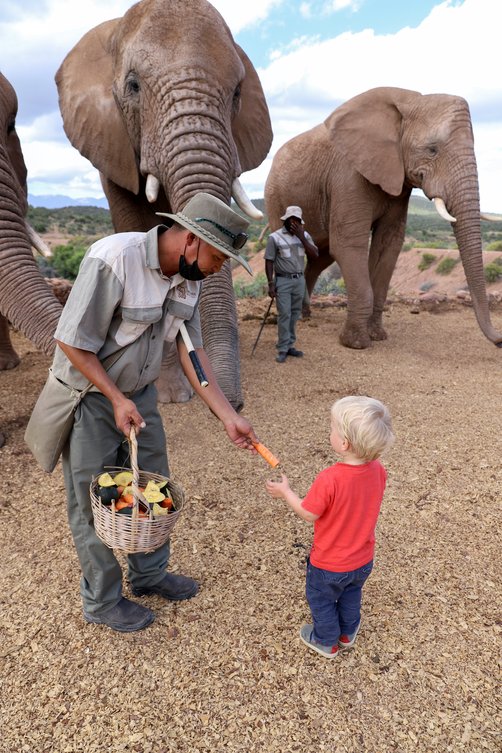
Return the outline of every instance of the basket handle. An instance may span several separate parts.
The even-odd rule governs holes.
[[[132,484],[132,489],[134,501],[134,506],[139,509],[139,472],[137,456],[138,456],[138,447],[136,435],[134,427],[131,427],[130,432],[129,439],[131,462],[131,466],[133,475]]]

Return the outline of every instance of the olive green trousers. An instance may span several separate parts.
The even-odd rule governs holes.
[[[94,529],[89,487],[92,478],[108,466],[116,467],[130,467],[128,442],[116,426],[111,402],[99,392],[89,392],[77,408],[74,425],[62,456],[63,471],[67,495],[67,506],[68,518],[82,573],[80,589],[85,613],[97,615],[115,606],[122,597],[122,569],[113,551],[98,539]],[[141,470],[169,476],[165,434],[157,405],[157,389],[152,383],[131,397],[147,425],[138,436],[138,465]],[[128,579],[132,586],[143,587],[156,585],[163,579],[169,557],[169,542],[150,554],[143,553],[127,555]]]

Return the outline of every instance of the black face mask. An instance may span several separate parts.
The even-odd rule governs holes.
[[[179,264],[179,274],[187,280],[198,281],[204,280],[205,276],[198,266],[198,259],[200,242],[199,240],[197,251],[197,256],[194,262],[190,264],[187,263],[185,256],[186,250],[186,245],[183,253],[180,257]]]
[[[198,281],[205,279],[205,275],[200,269],[198,265],[197,258],[192,264],[188,264],[184,254],[180,256],[179,265],[179,274],[187,280]]]

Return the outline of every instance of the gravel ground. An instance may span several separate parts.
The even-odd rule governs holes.
[[[313,529],[264,492],[264,481],[274,473],[262,458],[233,449],[217,422],[199,401],[162,407],[173,475],[185,488],[188,503],[172,535],[172,568],[199,579],[202,591],[195,599],[175,605],[154,597],[144,601],[156,611],[156,622],[144,632],[126,635],[83,622],[79,596],[79,568],[66,521],[61,467],[49,476],[37,469],[23,443],[23,432],[34,400],[45,378],[48,361],[18,334],[14,339],[23,361],[15,371],[0,373],[0,426],[8,439],[0,454],[3,481],[0,492],[2,565],[0,577],[1,753],[204,753],[224,751],[328,753],[494,753],[501,750],[500,657],[500,549],[502,353],[481,336],[471,309],[455,303],[436,307],[432,313],[395,302],[384,316],[390,339],[362,352],[343,348],[336,339],[345,315],[343,309],[317,302],[311,319],[299,323],[299,344],[306,356],[277,365],[274,360],[275,325],[266,325],[253,358],[250,354],[267,301],[239,302],[245,411],[263,442],[279,456],[294,488],[303,496],[315,475],[334,460],[329,445],[329,409],[334,399],[351,393],[370,394],[389,404],[398,441],[385,461],[390,476],[377,532],[376,567],[364,590],[363,623],[355,648],[331,662],[305,648],[298,638],[299,626],[310,618],[304,595],[305,560]],[[501,308],[493,312],[494,323],[502,330]]]

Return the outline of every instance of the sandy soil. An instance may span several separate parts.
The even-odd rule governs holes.
[[[398,440],[385,462],[390,478],[378,527],[375,571],[365,587],[362,628],[355,648],[331,662],[307,650],[298,639],[299,626],[310,619],[304,596],[304,569],[312,528],[265,494],[264,482],[272,473],[262,459],[233,449],[216,421],[199,401],[162,407],[174,477],[184,485],[189,502],[172,535],[172,567],[199,579],[202,591],[194,600],[176,605],[154,597],[147,601],[157,614],[155,624],[139,634],[123,635],[83,622],[79,597],[79,568],[66,522],[61,467],[50,476],[38,471],[23,443],[23,430],[49,364],[21,335],[14,338],[23,361],[15,371],[0,373],[1,403],[0,424],[8,439],[0,454],[2,481],[0,492],[2,564],[0,576],[1,624],[1,753],[172,753],[325,751],[331,753],[494,753],[500,749],[501,709],[497,686],[500,676],[500,502],[502,495],[500,433],[502,353],[481,336],[471,308],[457,304],[437,306],[431,312],[401,303],[391,304],[384,317],[390,338],[366,351],[345,350],[337,340],[345,310],[317,301],[311,319],[299,324],[299,344],[306,356],[277,365],[274,360],[275,325],[266,325],[253,358],[250,354],[267,301],[240,303],[240,329],[245,411],[263,442],[280,457],[293,486],[303,495],[317,472],[333,461],[328,439],[330,403],[349,393],[372,394],[389,404]],[[495,325],[502,330],[502,308],[493,311]]]

